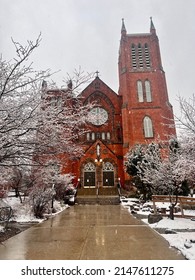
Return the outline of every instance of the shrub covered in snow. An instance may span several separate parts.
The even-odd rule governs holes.
[[[43,218],[43,214],[50,211],[52,205],[53,191],[51,188],[46,188],[43,186],[35,186],[37,187],[33,187],[29,195],[29,201],[32,206],[34,214],[36,218]]]

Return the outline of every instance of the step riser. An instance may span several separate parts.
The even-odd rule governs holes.
[[[103,188],[95,189],[97,188],[92,189],[92,188],[90,189],[78,189],[77,194],[77,195],[82,196],[84,196],[97,195],[97,194],[101,196],[117,196],[118,194],[118,190],[115,188]]]
[[[101,198],[88,198],[84,197],[82,198],[78,198],[76,199],[76,203],[81,204],[94,204],[109,205],[116,205],[120,204],[120,199],[118,198],[109,198],[105,199]]]

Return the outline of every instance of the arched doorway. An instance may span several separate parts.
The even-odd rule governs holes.
[[[102,170],[103,174],[103,187],[114,187],[114,167],[112,163],[110,162],[103,162]]]
[[[84,167],[83,172],[84,170],[84,188],[94,188],[96,185],[96,169],[95,165],[91,162],[89,162],[85,164]]]

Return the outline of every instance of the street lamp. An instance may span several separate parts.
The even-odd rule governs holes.
[[[117,187],[119,196],[121,196],[121,188],[120,177],[118,177],[118,182]]]
[[[77,190],[80,182],[80,178],[78,178],[76,188]]]

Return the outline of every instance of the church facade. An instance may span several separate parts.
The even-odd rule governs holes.
[[[123,20],[122,23],[121,36],[118,63],[119,87],[119,93],[115,92],[99,78],[98,73],[94,80],[84,89],[80,95],[84,104],[95,102],[95,106],[89,111],[86,133],[82,135],[79,140],[83,149],[84,153],[81,158],[77,158],[66,167],[66,172],[72,173],[82,188],[115,187],[120,180],[122,186],[128,184],[129,178],[124,169],[124,159],[127,152],[137,144],[141,144],[145,145],[157,141],[166,144],[172,136],[176,136],[172,106],[169,101],[166,83],[165,73],[162,66],[159,43],[154,25],[151,18],[150,27],[150,32],[142,34],[128,34]]]

